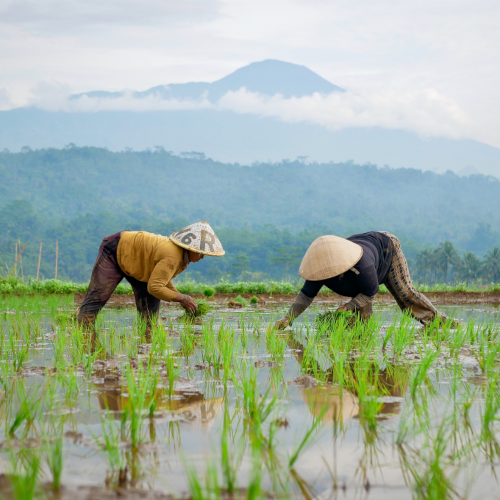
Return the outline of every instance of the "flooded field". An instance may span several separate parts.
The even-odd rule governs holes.
[[[321,303],[285,332],[276,332],[271,326],[286,310],[286,306],[269,304],[229,310],[217,303],[201,324],[191,325],[178,320],[183,310],[169,306],[161,310],[161,323],[148,343],[133,308],[105,309],[99,318],[99,340],[95,343],[73,323],[71,315],[75,308],[71,297],[2,297],[0,308],[1,337],[0,342],[0,447],[1,459],[0,494],[7,498],[168,498],[283,498],[330,499],[497,498],[500,467],[499,377],[500,343],[499,331],[500,309],[486,305],[441,306],[442,311],[461,321],[459,328],[423,328],[391,306],[380,306],[370,323],[349,328],[345,324],[315,325],[315,316],[326,309]]]

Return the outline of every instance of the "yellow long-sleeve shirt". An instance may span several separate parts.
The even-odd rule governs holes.
[[[121,236],[117,250],[117,256],[118,264],[125,274],[133,277],[142,282],[148,282],[148,293],[164,301],[172,301],[178,292],[170,280],[188,268],[183,258],[183,248],[177,246],[167,237],[143,231],[126,231]]]

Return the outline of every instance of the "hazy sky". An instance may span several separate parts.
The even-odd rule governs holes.
[[[310,100],[280,100],[271,102],[243,93],[226,97],[223,105],[239,112],[257,112],[290,120],[311,119],[332,127],[329,115],[336,114],[335,127],[364,124],[392,126],[396,123],[417,123],[408,127],[422,133],[471,137],[500,147],[500,29],[500,2],[491,0],[422,0],[418,1],[354,0],[265,0],[214,1],[204,0],[1,0],[0,5],[0,110],[72,93],[93,90],[145,89],[159,84],[215,80],[248,63],[265,59],[277,59],[305,65],[333,83],[350,91],[342,102],[315,103]]]

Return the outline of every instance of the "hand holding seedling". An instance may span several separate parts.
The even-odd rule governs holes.
[[[288,325],[289,327],[290,319],[285,317],[285,318],[278,320],[275,325],[275,328],[279,330],[285,329]]]
[[[192,297],[182,294],[178,293],[177,298],[177,300],[183,308],[187,309],[190,313],[194,314],[197,310],[198,306]]]

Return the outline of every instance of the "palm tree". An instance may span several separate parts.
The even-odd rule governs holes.
[[[477,258],[475,254],[471,252],[466,252],[463,257],[458,266],[458,273],[461,279],[465,280],[468,287],[469,280],[476,281],[478,278],[482,269],[482,265],[481,261]]]
[[[417,253],[416,259],[417,267],[422,277],[422,280],[425,281],[426,273],[428,271],[432,272],[432,259],[433,255],[431,250],[427,249]]]
[[[440,269],[443,273],[444,277],[444,282],[447,283],[448,279],[448,273],[449,267],[455,265],[459,264],[460,259],[456,250],[451,242],[447,241],[441,243],[436,250],[437,264]]]
[[[488,277],[495,283],[500,280],[500,247],[495,247],[487,252],[485,256],[484,264],[484,268]]]

